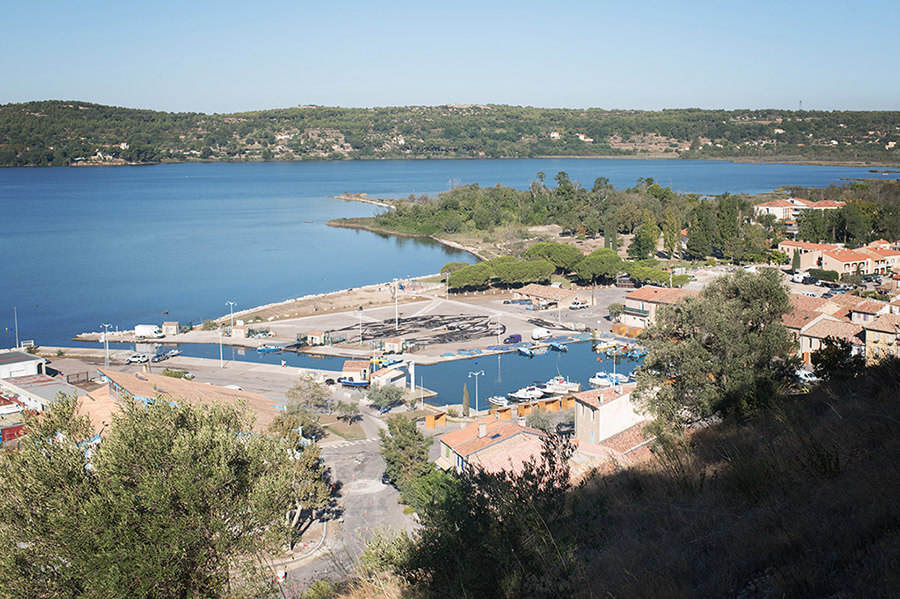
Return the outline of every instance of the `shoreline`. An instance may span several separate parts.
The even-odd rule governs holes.
[[[333,219],[325,222],[326,226],[337,228],[343,228],[363,230],[379,234],[410,238],[426,238],[451,248],[469,253],[482,261],[489,260],[475,249],[453,241],[444,239],[431,235],[397,232],[359,223],[345,221],[341,219]],[[425,275],[428,276],[439,276],[439,272],[437,275]]]

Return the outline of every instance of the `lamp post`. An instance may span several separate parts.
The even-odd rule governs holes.
[[[234,324],[233,312],[233,308],[236,302],[232,301],[227,301],[225,305],[229,305],[230,309],[231,325],[232,330],[233,330]]]
[[[484,375],[484,371],[482,370],[475,372],[468,372],[468,378],[475,377],[475,392],[476,410],[475,408],[476,418],[477,418],[479,410],[478,409],[478,376],[483,375]]]
[[[358,311],[359,321],[359,345],[362,346],[363,344],[362,321],[362,306],[360,306]]]
[[[109,323],[105,323],[101,324],[105,329],[104,336],[103,334],[105,349],[105,367],[109,369],[109,361],[108,338],[108,331],[111,324]]]
[[[395,313],[395,330],[399,330],[398,305],[398,299],[399,283],[398,279],[394,278],[393,280],[394,284]]]
[[[220,368],[224,368],[223,354],[222,335],[222,330],[220,326],[218,333],[219,331],[219,335],[220,357]]]

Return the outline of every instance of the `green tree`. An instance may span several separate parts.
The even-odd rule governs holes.
[[[865,359],[862,354],[854,353],[852,345],[846,339],[827,337],[820,348],[812,353],[810,357],[816,376],[829,380],[847,380],[855,378],[862,372],[865,366]]]
[[[462,398],[462,412],[464,417],[468,417],[470,410],[470,403],[469,394],[467,389],[467,385],[464,383]]]
[[[694,218],[688,231],[687,250],[693,259],[702,259],[712,254],[712,231],[709,214],[705,207],[701,207],[695,214]]]
[[[625,264],[615,251],[609,248],[601,248],[592,252],[575,265],[573,270],[577,277],[583,281],[588,281],[592,284],[596,283],[597,278],[605,278],[609,279],[614,278],[623,270]]]
[[[395,415],[387,419],[388,431],[379,430],[380,444],[380,452],[385,462],[385,472],[400,492],[404,503],[410,504],[416,482],[420,478],[426,475],[433,468],[428,462],[428,453],[431,443],[417,430],[415,422],[402,415]]]
[[[679,248],[681,244],[680,220],[677,215],[674,209],[670,208],[666,212],[663,228],[664,248],[670,260],[675,257],[675,250]]]
[[[395,385],[383,385],[371,390],[368,394],[368,398],[372,405],[381,410],[389,410],[393,407],[403,403],[404,390]]]
[[[624,306],[620,303],[614,302],[609,304],[608,308],[608,312],[611,319],[617,322],[621,316],[624,312]]]
[[[801,258],[800,253],[797,249],[793,252],[793,256],[791,260],[791,269],[793,273],[799,272],[801,268]]]
[[[628,256],[635,260],[640,260],[645,259],[655,253],[658,237],[659,239],[659,230],[652,216],[646,215],[627,250]]]
[[[336,410],[339,418],[344,420],[349,424],[351,424],[360,417],[360,410],[358,404],[353,402],[345,402],[339,401]]]
[[[547,438],[541,458],[528,463],[519,475],[503,469],[496,473],[487,473],[477,468],[470,468],[457,478],[450,478],[440,501],[436,501],[421,512],[423,526],[418,540],[405,556],[399,570],[411,584],[440,596],[471,597],[517,597],[532,596],[563,597],[577,594],[571,582],[576,568],[575,540],[562,529],[569,514],[567,498],[572,488],[568,462],[574,448],[565,439],[552,435]]]
[[[645,330],[640,339],[649,351],[639,375],[639,392],[660,428],[685,425],[719,415],[739,415],[752,412],[772,399],[779,385],[789,377],[793,345],[787,330],[781,322],[781,316],[790,310],[788,296],[776,269],[762,267],[757,274],[741,270],[714,280],[698,296],[660,309],[657,313],[657,324]]]
[[[827,235],[826,222],[821,210],[805,210],[800,213],[797,220],[798,228],[798,236],[801,240],[809,242],[817,243],[825,240]]]
[[[268,435],[247,435],[251,420],[246,412],[223,406],[193,407],[177,402],[156,401],[147,406],[125,397],[99,445],[88,451],[93,433],[86,417],[77,416],[78,400],[63,397],[41,415],[26,415],[29,434],[16,452],[2,452],[0,474],[4,491],[0,496],[0,595],[7,597],[216,597],[225,594],[235,565],[267,547],[281,545],[288,530],[284,512],[295,504],[303,473],[292,444]]]
[[[527,249],[524,255],[530,260],[546,260],[553,264],[555,268],[563,272],[571,271],[578,262],[584,258],[583,252],[574,246],[568,244],[548,242],[538,242]]]
[[[303,406],[316,412],[324,410],[327,411],[331,409],[332,403],[331,392],[325,384],[318,382],[309,376],[301,376],[299,380],[288,390],[286,394],[291,403]]]

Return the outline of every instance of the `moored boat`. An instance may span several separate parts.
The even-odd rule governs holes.
[[[610,378],[608,373],[604,372],[597,372],[594,376],[589,379],[590,384],[595,387],[608,387],[612,385],[612,381]]]
[[[557,342],[550,342],[549,346],[552,350],[560,352],[566,352],[568,351],[568,347],[564,344]]]
[[[257,351],[261,353],[269,353],[282,352],[283,348],[279,346],[264,344],[257,347]]]
[[[518,347],[518,351],[520,354],[530,358],[534,357],[534,351],[530,348],[522,347]]]
[[[349,387],[369,387],[369,381],[357,381],[350,379],[339,379],[338,381],[342,386]]]
[[[528,401],[541,398],[544,394],[542,390],[534,386],[528,386],[506,395],[508,398],[517,401]]]
[[[546,388],[555,394],[562,394],[579,392],[581,389],[581,384],[576,382],[571,382],[565,379],[561,376],[556,376],[546,382]]]
[[[497,407],[504,407],[509,406],[510,402],[508,398],[500,396],[492,396],[487,399],[488,403],[492,406]]]

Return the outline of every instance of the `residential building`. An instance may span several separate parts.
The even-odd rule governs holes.
[[[872,321],[880,314],[887,314],[890,307],[888,303],[874,300],[866,300],[854,306],[849,308],[850,321],[855,324],[864,325]]]
[[[519,425],[509,421],[490,416],[478,420],[460,429],[444,434],[440,439],[440,455],[436,464],[444,468],[454,468],[460,472],[475,467],[487,472],[495,472],[506,470],[516,473],[521,473],[527,461],[539,459],[543,446],[543,439],[546,435],[543,431]]]
[[[855,324],[824,315],[803,329],[799,334],[800,353],[804,363],[811,363],[811,354],[823,347],[825,339],[830,337],[849,341],[853,354],[865,354],[865,343],[863,327]]]
[[[43,374],[46,361],[44,358],[19,351],[9,351],[5,352],[0,352],[0,379],[15,377]]]
[[[841,249],[840,246],[799,241],[789,240],[783,240],[778,245],[778,250],[785,253],[791,260],[795,254],[799,254],[800,258],[799,270],[807,270],[811,268],[822,268],[822,252]]]
[[[840,275],[869,274],[872,272],[872,268],[870,256],[865,253],[858,251],[843,249],[829,250],[823,251],[821,261],[823,269],[837,271]]]
[[[777,219],[783,221],[796,220],[802,212],[809,210],[816,210],[820,211],[833,210],[841,207],[845,203],[831,200],[812,201],[799,198],[790,198],[786,199],[777,199],[755,205],[754,209],[757,219],[764,214],[771,214],[775,215]]]
[[[371,370],[371,362],[364,360],[348,360],[344,362],[342,369],[342,378],[358,382],[368,381]]]
[[[878,246],[873,247],[871,243],[870,245],[859,249],[859,252],[868,255],[871,261],[871,274],[885,274],[889,272],[900,272],[900,252],[889,248],[885,248]]]
[[[875,363],[889,356],[900,358],[900,314],[881,314],[871,322],[864,325],[865,331],[865,350],[866,362],[870,364]]]
[[[406,373],[395,368],[388,367],[380,369],[371,374],[370,381],[373,388],[389,385],[394,385],[401,388],[405,387],[406,379]]]
[[[626,327],[646,328],[655,324],[658,306],[663,305],[673,304],[686,298],[696,296],[699,292],[695,290],[690,290],[678,288],[664,288],[653,286],[645,286],[626,295],[622,322]]]
[[[573,394],[575,401],[575,439],[580,442],[601,445],[607,440],[645,421],[646,417],[632,401],[631,395],[636,387],[634,383],[610,388],[591,390]]]

